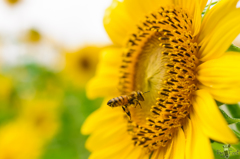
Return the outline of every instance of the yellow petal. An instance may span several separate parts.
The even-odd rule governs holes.
[[[137,147],[133,147],[135,148],[130,152],[130,155],[129,153],[127,157],[126,155],[126,159],[139,159],[142,152],[142,148],[138,146]]]
[[[143,151],[141,152],[145,154],[142,154],[140,158],[143,159],[149,159],[149,158],[151,154],[152,153],[147,153]]]
[[[97,150],[103,149],[115,143],[117,143],[121,141],[123,137],[125,137],[129,136],[127,133],[126,129],[127,125],[125,121],[120,122],[115,120],[116,122],[109,121],[109,123],[107,123],[94,131],[87,140],[86,143],[86,147],[89,151],[93,152]],[[130,137],[129,139],[129,143],[131,141]]]
[[[199,1],[195,1],[195,7],[191,7],[195,10],[193,10],[194,14],[193,23],[193,36],[195,36],[199,33],[201,26],[201,19],[202,19],[201,15],[202,11],[201,13],[201,8],[199,7],[201,7],[199,3],[197,2]]]
[[[179,128],[178,131],[177,135],[176,133],[175,136],[173,138],[173,147],[172,151],[171,156],[172,159],[184,159],[185,153],[185,136],[183,131],[182,128]]]
[[[123,2],[121,2],[117,0],[113,0],[111,6],[106,9],[103,22],[104,22],[104,25],[105,29],[113,43],[120,45],[125,45],[127,36],[129,31],[134,29],[134,24],[132,23],[132,19],[130,18],[126,12],[125,6],[124,6]]]
[[[234,104],[239,102],[240,100],[240,95],[239,97],[240,91],[240,87],[238,86],[234,88],[235,87],[229,88],[214,88],[216,89],[209,87],[207,87],[202,85],[198,87],[200,87],[200,88],[208,91],[213,97],[215,99],[220,102],[230,104]]]
[[[161,147],[153,152],[152,157],[151,155],[151,159],[169,159],[172,153],[173,142],[171,139],[171,143],[170,143],[165,147]]]
[[[103,102],[102,106],[94,112],[89,116],[88,117],[84,123],[81,129],[81,133],[86,135],[91,133],[99,128],[103,127],[101,126],[104,125],[105,125],[109,123],[109,121],[122,120],[124,120],[120,117],[122,117],[122,112],[121,108],[115,108],[113,109],[106,105],[106,104],[110,98],[106,98]]]
[[[166,1],[162,0],[153,0],[149,1],[143,0],[126,0],[122,1],[118,0],[113,0],[111,6],[106,10],[104,18],[104,26],[109,36],[114,43],[123,46],[125,45],[128,39],[128,36],[133,33],[137,30],[137,26],[140,22],[140,20],[144,19],[148,14],[153,12],[160,8],[161,6],[165,6],[171,4],[172,4],[171,0]]]
[[[205,135],[198,125],[199,123],[195,121],[195,117],[192,112],[191,112],[192,126],[192,138],[191,147],[191,151],[189,152],[191,156],[190,158],[193,159],[214,159],[214,155],[213,154],[212,149],[209,138]]]
[[[113,48],[108,48],[103,50],[102,55],[101,53],[100,61],[97,68],[95,77],[92,78],[87,85],[86,90],[87,88],[87,94],[88,98],[92,99],[97,97],[112,96],[117,96],[118,94],[119,71],[119,69],[122,61],[121,60],[122,51],[120,48],[116,47],[111,47]]]
[[[207,4],[208,0],[199,0],[200,10],[201,14],[202,13]]]
[[[232,42],[237,36],[240,32],[240,8],[236,8],[236,1],[230,1],[229,4],[222,3],[226,1],[225,0],[218,2],[221,3],[215,6],[207,13],[206,18],[207,20],[204,18],[200,33],[199,34],[198,43],[199,43],[201,47],[199,51],[199,55],[202,61],[206,61],[208,60],[217,58],[223,55],[226,51]],[[220,7],[223,10],[219,10]],[[227,6],[222,6],[225,4]]]
[[[129,149],[133,149],[132,148],[131,144],[132,146],[131,140],[128,139],[130,138],[125,138],[123,135],[122,140],[114,144],[110,145],[107,147],[103,149],[98,150],[100,151],[95,151],[90,155],[89,159],[122,159],[124,155],[125,156]],[[137,159],[136,157],[135,159]]]
[[[239,0],[230,0],[232,1],[226,0],[222,0],[217,3],[217,4],[212,7],[204,17],[203,21],[202,22],[201,30],[199,36],[199,41],[201,41],[208,36],[210,36],[210,34],[216,27],[217,29],[217,24],[227,15],[235,8],[236,8],[236,5]]]
[[[162,147],[154,151],[151,157],[151,159],[164,159],[164,156],[166,152],[166,147]]]
[[[185,153],[186,159],[193,159],[191,158],[192,144],[191,146],[193,136],[192,127],[192,123],[191,119],[188,119],[184,125],[183,126],[184,131],[186,140],[186,144]]]
[[[238,141],[238,140],[234,134],[228,126],[228,125],[221,113],[218,107],[210,94],[205,90],[200,90],[196,91],[196,96],[194,97],[193,104],[193,110],[192,117],[194,117],[194,124],[197,125],[202,128],[203,132],[208,136],[213,139],[224,143],[230,143],[230,144],[239,142]]]
[[[173,142],[172,140],[170,144],[167,148],[166,153],[164,157],[164,159],[169,159],[172,153],[173,146]]]
[[[215,59],[205,62],[199,66],[197,67],[198,73],[197,78],[202,84],[206,86],[210,89],[228,89],[240,86],[240,67],[239,63],[240,59],[240,54],[236,52],[227,52],[226,54],[221,57],[217,59]],[[225,94],[226,93],[222,94],[225,95]]]

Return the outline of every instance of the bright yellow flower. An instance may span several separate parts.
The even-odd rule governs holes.
[[[96,68],[97,62],[98,64],[99,55],[100,51],[104,48],[103,47],[91,46],[85,46],[85,47],[78,49],[75,51],[64,51],[66,52],[65,55],[65,65],[62,76],[63,75],[66,78],[68,82],[70,82],[75,86],[79,87],[80,88],[84,88],[89,79],[94,75]]]
[[[17,4],[17,2],[18,4],[20,0],[5,0],[8,4],[13,5]]]
[[[86,146],[92,153],[89,159],[113,159],[117,158],[132,159],[148,159],[152,153],[152,159],[171,159],[200,159],[204,158],[209,159],[214,158],[209,138],[224,143],[235,143],[239,141],[231,130],[215,103],[214,99],[224,103],[235,103],[240,101],[240,54],[235,52],[226,52],[232,42],[240,32],[240,8],[236,8],[237,0],[221,0],[205,14],[203,21],[201,14],[208,0],[122,0],[113,0],[112,5],[105,11],[104,26],[109,36],[118,47],[107,49],[102,55],[96,76],[89,82],[87,89],[89,98],[93,98],[101,96],[106,98],[102,106],[87,119],[82,128],[82,134],[91,134],[87,141]],[[110,108],[106,104],[109,99],[138,90],[144,92],[151,91],[143,95],[146,101],[140,102],[142,106],[129,107],[131,115],[131,122],[120,108]]]
[[[21,104],[23,105],[22,110],[19,114],[18,120],[21,121],[30,126],[38,133],[40,138],[44,140],[48,140],[52,138],[58,131],[60,125],[59,118],[59,102],[53,100],[47,99],[35,99],[33,100],[25,101]]]
[[[26,37],[25,37],[28,42],[35,43],[39,42],[41,39],[42,38],[40,33],[38,33],[40,32],[35,29],[29,29],[26,35]]]
[[[35,159],[39,158],[42,152],[43,144],[41,140],[34,129],[33,129],[26,124],[22,122],[12,122],[7,124],[2,127],[0,127],[0,159]]]

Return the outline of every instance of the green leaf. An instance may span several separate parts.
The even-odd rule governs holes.
[[[220,106],[224,104],[218,101],[216,101],[217,106]]]
[[[225,105],[227,108],[232,117],[236,118],[240,118],[240,105],[238,104],[225,104]]]
[[[220,110],[221,112],[224,117],[228,123],[229,124],[237,123],[240,122],[240,119],[238,118],[233,118],[227,115],[227,113],[225,113],[225,111],[221,109]]]
[[[229,159],[239,159],[240,156],[238,155],[233,155],[235,156],[230,156]]]
[[[223,145],[225,145],[225,144],[217,142],[215,142],[211,144],[212,146],[213,151],[214,153],[215,159],[224,159],[225,157],[224,152]],[[238,159],[240,158],[239,147],[236,147],[236,145],[231,145],[230,149],[229,147],[230,152],[229,155],[229,159]]]
[[[240,52],[240,48],[232,44],[231,45],[228,49],[227,51],[229,52],[230,51]]]
[[[203,15],[208,12],[209,8],[208,10],[209,5],[210,5],[210,7],[216,4],[217,3],[219,2],[218,1],[211,3],[212,4],[207,5],[206,6],[202,13],[202,15]]]

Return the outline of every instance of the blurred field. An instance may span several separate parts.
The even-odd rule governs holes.
[[[88,45],[73,49],[68,49],[62,45],[57,44],[56,42],[43,36],[36,29],[31,29],[24,34],[18,41],[10,41],[10,46],[3,42],[1,48],[9,47],[15,47],[16,54],[9,52],[13,57],[9,59],[2,60],[0,70],[0,159],[59,159],[88,159],[89,153],[84,147],[87,136],[80,135],[80,128],[87,116],[100,106],[102,99],[90,100],[86,97],[85,86],[89,79],[94,75],[99,55],[103,46]],[[1,52],[0,55],[6,58],[7,55]],[[6,41],[6,39],[1,40]]]
[[[59,74],[48,69],[34,64],[30,64],[26,65],[6,68],[2,71],[0,78],[1,85],[0,110],[0,159],[13,158],[31,159],[35,158],[52,159],[78,158],[83,159],[88,157],[89,153],[84,147],[84,143],[87,137],[80,134],[80,128],[85,118],[100,105],[101,99],[91,101],[87,99],[84,88],[76,88],[71,83],[65,83]],[[23,152],[23,149],[26,153],[19,156],[18,152]],[[38,141],[34,142],[36,136]],[[33,151],[35,153],[29,156]]]
[[[101,21],[106,3],[93,1],[92,2],[66,1],[44,1],[40,0],[36,1],[26,0],[5,0],[0,2],[0,17],[3,23],[0,23],[0,159],[88,159],[89,153],[84,147],[87,136],[81,135],[80,129],[84,121],[88,115],[100,106],[102,99],[90,100],[86,97],[85,86],[89,79],[94,75],[100,52],[105,45],[106,38]],[[95,8],[95,12],[89,14],[89,7]],[[102,42],[96,42],[96,36]],[[100,5],[93,6],[93,2]],[[93,22],[90,17],[95,17]],[[88,13],[88,17],[84,16]]]

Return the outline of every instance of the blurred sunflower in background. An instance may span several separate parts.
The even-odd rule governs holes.
[[[57,133],[60,126],[60,121],[59,117],[61,112],[57,109],[60,109],[60,104],[58,100],[48,99],[32,99],[34,100],[24,101],[22,103],[22,107],[17,120],[21,121],[22,122],[36,130],[39,134],[39,138],[43,139],[44,141],[48,141]]]
[[[32,159],[39,158],[43,151],[43,141],[39,137],[37,134],[36,130],[32,129],[33,128],[23,122],[15,121],[13,121],[9,123],[0,127],[0,141],[1,139],[0,146],[0,158],[3,159]]]
[[[96,68],[96,66],[98,62],[101,50],[105,48],[106,47],[101,46],[91,45],[87,45],[75,50],[69,50],[65,49],[64,53],[65,57],[65,65],[63,70],[62,73],[63,78],[65,78],[67,83],[79,88],[85,88],[85,86],[89,79],[94,76]]]
[[[36,43],[41,41],[42,37],[42,36],[37,29],[31,28],[33,29],[29,29],[24,37],[25,40],[31,43]]]
[[[240,78],[239,66],[240,56],[236,47],[232,52],[230,45],[240,32],[240,8],[235,7],[240,0],[222,0],[212,7],[205,7],[208,0],[200,1],[179,0],[165,1],[113,0],[111,6],[106,10],[104,20],[104,27],[116,47],[103,50],[96,74],[87,85],[88,98],[105,97],[102,106],[88,117],[81,130],[82,134],[91,134],[86,143],[87,149],[91,151],[90,159],[127,158],[131,159],[144,158],[172,158],[176,159],[215,158],[211,146],[210,139],[223,143],[238,144],[238,139],[229,126],[214,100],[231,105],[240,101]],[[133,91],[149,92],[144,94],[145,100],[141,102],[141,106],[127,107],[131,115],[130,120],[120,107],[111,109],[107,104],[110,99],[118,97],[113,100],[120,105],[131,98],[126,99],[118,96],[129,94]]]
[[[19,0],[5,0],[7,4],[8,3],[10,5],[15,5],[21,1]]]

